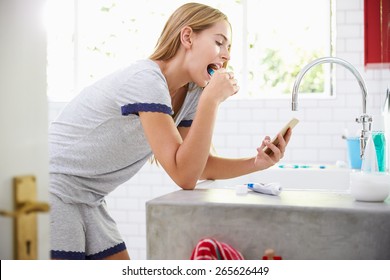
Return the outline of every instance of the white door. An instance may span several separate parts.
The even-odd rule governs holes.
[[[46,36],[43,24],[43,9],[45,0],[0,0],[0,7],[0,156],[0,210],[13,211],[12,180],[13,176],[32,175],[36,176],[38,191],[38,200],[47,202],[48,177],[48,146],[47,142],[48,110],[46,91]],[[12,218],[0,216],[0,259],[13,259],[13,223]],[[38,259],[49,259],[49,214],[38,214]]]

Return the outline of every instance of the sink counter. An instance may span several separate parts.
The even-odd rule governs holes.
[[[199,240],[206,237],[211,237],[231,245],[243,254],[245,259],[261,259],[265,250],[271,248],[284,259],[390,259],[390,200],[380,203],[356,202],[348,193],[337,193],[313,191],[284,191],[278,196],[272,196],[251,192],[245,195],[237,195],[234,189],[216,189],[196,189],[192,191],[177,191],[147,202],[146,206],[147,222],[147,259],[189,259],[192,251]]]

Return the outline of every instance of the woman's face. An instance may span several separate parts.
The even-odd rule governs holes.
[[[205,87],[209,81],[211,77],[207,70],[209,66],[215,70],[222,68],[224,63],[230,60],[230,56],[229,52],[231,43],[231,29],[230,24],[226,21],[221,21],[216,23],[211,27],[198,33],[193,34],[192,48],[188,55],[189,61],[189,72],[193,82],[194,82],[201,87]]]

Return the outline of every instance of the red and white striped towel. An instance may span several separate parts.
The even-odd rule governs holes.
[[[216,240],[211,238],[205,238],[200,240],[194,249],[191,256],[191,260],[244,260],[242,254],[231,246],[225,243]]]

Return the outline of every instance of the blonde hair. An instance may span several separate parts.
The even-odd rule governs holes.
[[[223,20],[224,20],[230,24],[226,15],[219,10],[206,5],[198,3],[187,3],[178,8],[168,19],[158,40],[153,53],[149,58],[153,60],[161,60],[165,61],[170,59],[176,55],[181,43],[180,37],[182,28],[188,25],[195,33],[200,32],[209,28],[214,24]],[[149,162],[159,165],[157,159],[152,155]],[[223,64],[226,69],[227,66],[227,62]]]
[[[214,24],[220,21],[225,20],[230,24],[226,15],[219,10],[206,5],[197,3],[187,3],[178,8],[170,17],[166,23],[162,32],[158,40],[153,53],[149,58],[153,60],[168,60],[174,56],[179,49],[181,43],[180,34],[183,27],[187,26],[191,27],[194,32],[200,32],[211,27]]]

